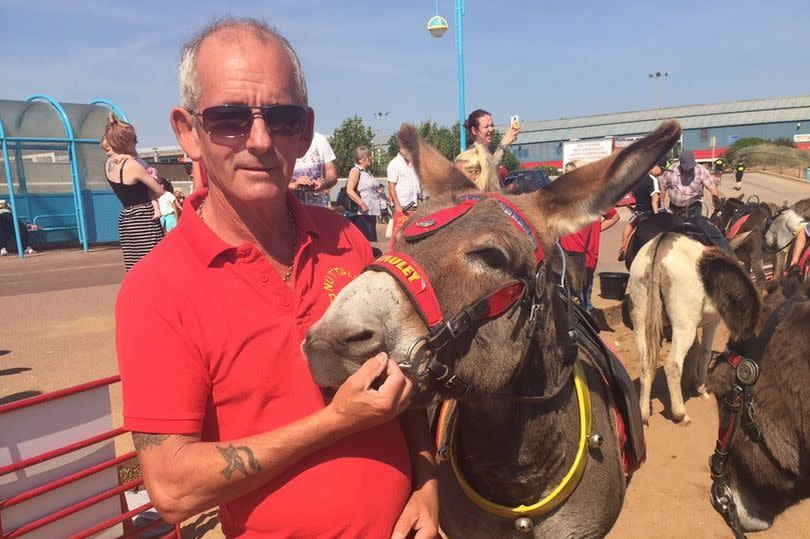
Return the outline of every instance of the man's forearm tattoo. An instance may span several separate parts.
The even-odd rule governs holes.
[[[252,450],[246,446],[236,447],[232,445],[226,447],[216,446],[228,465],[221,472],[229,481],[235,471],[241,471],[246,477],[248,474],[248,470],[242,457],[239,452],[244,452],[247,458],[247,464],[252,470],[257,471],[261,470],[260,466],[253,454]]]
[[[134,446],[136,450],[139,451],[155,446],[159,446],[170,436],[167,434],[156,434],[134,433],[132,434]]]

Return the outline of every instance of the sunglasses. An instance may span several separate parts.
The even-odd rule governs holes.
[[[190,111],[193,115],[201,117],[204,130],[210,135],[214,137],[230,139],[243,138],[249,134],[255,117],[261,115],[270,133],[276,135],[289,136],[301,133],[306,125],[307,109],[296,105],[270,105],[259,107],[251,107],[244,105],[220,105],[207,108],[200,112]]]

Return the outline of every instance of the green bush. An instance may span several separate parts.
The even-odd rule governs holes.
[[[766,143],[737,149],[731,156],[727,151],[726,158],[726,163],[730,165],[732,169],[737,160],[742,160],[748,167],[757,166],[795,168],[803,168],[810,165],[810,154],[801,150],[785,145],[779,145],[772,143]]]
[[[745,160],[752,155],[752,151],[746,149],[763,146],[776,146],[781,147],[794,148],[794,143],[790,138],[784,137],[773,140],[765,139],[757,137],[747,137],[738,140],[731,144],[727,149],[724,157],[727,164],[732,165],[739,159]],[[757,152],[768,152],[769,150],[760,148]],[[793,166],[791,165],[783,165],[786,166]]]
[[[781,137],[776,139],[775,138],[772,142],[772,143],[778,146],[784,146],[792,148],[796,147],[792,139],[788,137]]]

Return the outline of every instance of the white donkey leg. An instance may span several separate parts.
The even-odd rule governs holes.
[[[640,371],[639,379],[640,383],[639,402],[642,419],[645,425],[649,425],[649,418],[651,414],[651,388],[657,364],[657,358],[648,357],[650,353],[646,345],[646,333],[643,319],[638,321],[634,320],[635,334],[636,345],[639,353]]]
[[[715,322],[711,322],[704,327],[702,333],[701,349],[698,358],[696,374],[696,385],[698,393],[702,399],[709,399],[710,395],[706,387],[707,375],[708,366],[712,356],[712,345],[716,331],[719,325],[719,321]]]
[[[691,420],[687,415],[681,387],[684,360],[696,337],[697,326],[692,325],[680,325],[673,328],[673,335],[671,351],[665,361],[664,367],[666,376],[670,399],[672,413],[674,420],[684,426],[691,424]]]

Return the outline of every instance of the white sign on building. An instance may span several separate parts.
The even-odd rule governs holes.
[[[602,139],[579,141],[571,141],[563,143],[563,165],[572,161],[576,161],[582,164],[590,163],[611,155],[613,150],[614,140],[610,138],[608,139]]]
[[[810,142],[810,134],[797,134],[793,136],[794,143],[806,143]]]

